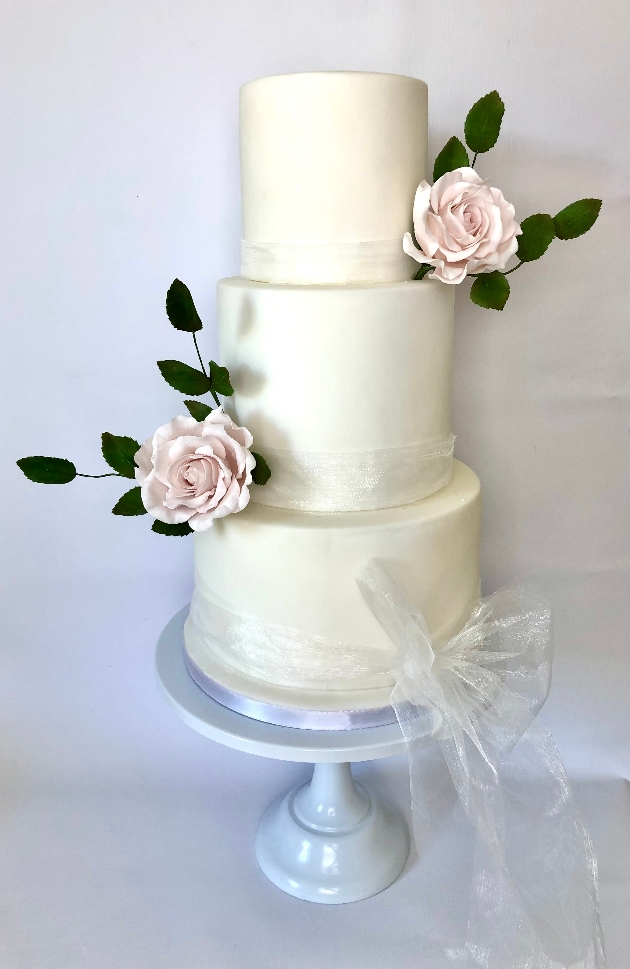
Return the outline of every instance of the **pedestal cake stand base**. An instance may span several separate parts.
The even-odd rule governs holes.
[[[256,856],[263,871],[276,886],[293,896],[309,901],[331,904],[355,901],[372,896],[388,887],[404,868],[409,852],[409,834],[405,820],[396,809],[382,804],[364,787],[353,780],[350,763],[382,758],[405,752],[405,744],[398,724],[350,730],[306,730],[260,722],[226,708],[199,688],[186,670],[183,648],[183,624],[187,613],[184,609],[168,623],[157,644],[156,663],[159,682],[167,699],[184,722],[204,736],[238,750],[275,759],[315,764],[312,780],[273,802],[261,818],[255,840]]]

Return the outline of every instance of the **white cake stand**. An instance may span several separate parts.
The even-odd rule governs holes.
[[[353,781],[351,763],[386,757],[406,751],[399,724],[340,731],[317,731],[278,726],[257,721],[230,710],[204,693],[194,682],[186,669],[183,653],[183,626],[188,610],[187,606],[168,623],[159,640],[156,653],[157,674],[164,694],[184,722],[204,736],[241,751],[275,759],[315,764],[311,782],[273,801],[259,823],[254,846],[261,869],[276,886],[299,899],[328,904],[351,902],[373,896],[390,885],[404,868],[409,852],[409,833],[404,819],[396,809],[380,804],[364,786]]]

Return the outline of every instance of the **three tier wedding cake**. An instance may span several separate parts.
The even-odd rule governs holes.
[[[432,185],[427,180],[427,88],[420,80],[395,75],[341,72],[276,76],[250,82],[241,91],[241,154],[243,213],[242,275],[218,282],[219,362],[204,360],[196,337],[203,325],[188,287],[176,278],[167,290],[166,313],[172,326],[192,336],[200,369],[178,360],[157,361],[169,386],[187,396],[180,413],[143,442],[106,432],[100,436],[106,474],[82,474],[69,459],[32,454],[16,462],[29,480],[50,485],[112,475],[136,481],[111,510],[118,516],[151,515],[154,534],[195,537],[195,588],[184,636],[185,661],[194,680],[222,704],[261,721],[310,729],[344,729],[398,722],[407,745],[419,846],[437,820],[422,790],[428,779],[417,753],[428,734],[439,744],[463,809],[477,832],[466,935],[440,952],[451,965],[453,951],[485,967],[517,965],[603,969],[605,962],[597,906],[596,862],[554,742],[535,718],[549,691],[552,641],[550,607],[533,586],[505,589],[479,600],[480,485],[475,473],[454,458],[450,411],[454,292],[470,276],[470,299],[479,306],[501,312],[510,296],[510,274],[543,256],[553,240],[577,239],[596,223],[602,200],[580,198],[553,215],[536,212],[517,222],[514,206],[475,170],[476,161],[498,140],[505,107],[496,90],[477,100],[466,116],[463,142],[453,135],[434,160]],[[296,842],[273,820],[269,871],[285,873],[276,883],[300,898],[304,840],[311,829],[294,818]],[[335,877],[344,867],[335,837],[319,875]],[[289,818],[302,792],[272,805],[264,818]],[[369,841],[379,829],[361,823],[351,830]],[[299,867],[283,862],[299,844]],[[399,872],[396,860],[381,888]]]
[[[390,703],[394,646],[360,595],[356,577],[368,561],[377,557],[421,608],[434,643],[446,642],[467,622],[479,594],[480,484],[474,472],[454,459],[450,414],[454,287],[433,279],[413,280],[419,265],[403,251],[402,237],[410,228],[415,192],[427,175],[427,87],[421,80],[388,74],[336,72],[271,76],[245,84],[241,92],[240,119],[243,220],[242,275],[218,283],[219,347],[235,391],[225,405],[236,424],[248,428],[273,473],[265,488],[252,485],[248,507],[195,535],[195,590],[185,632],[186,664],[199,685],[226,705],[270,722],[322,729],[382,724],[395,719]]]

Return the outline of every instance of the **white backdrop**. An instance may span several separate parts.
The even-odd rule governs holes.
[[[1,969],[303,968],[328,963],[369,968],[419,965],[413,865],[394,888],[367,903],[332,910],[295,902],[268,885],[256,868],[250,847],[256,820],[268,800],[307,770],[226,751],[188,731],[167,708],[153,683],[152,654],[158,632],[191,593],[191,541],[152,535],[147,518],[117,519],[108,513],[123,488],[111,479],[48,488],[27,482],[13,462],[28,453],[68,456],[87,474],[105,471],[98,446],[101,430],[143,438],[176,412],[181,397],[164,384],[153,361],[173,356],[194,363],[191,340],[171,329],[163,312],[166,289],[176,275],[190,286],[205,323],[205,355],[214,352],[214,289],[217,278],[239,272],[238,88],[246,80],[271,73],[336,69],[389,71],[420,76],[429,83],[431,157],[461,126],[471,103],[496,86],[507,106],[501,139],[479,166],[524,216],[588,196],[604,198],[603,214],[590,234],[572,243],[554,242],[546,257],[511,277],[514,292],[503,314],[479,310],[458,292],[454,386],[456,453],[480,474],[484,491],[484,591],[531,576],[544,586],[555,607],[557,640],[554,688],[541,717],[552,727],[578,788],[600,856],[604,921],[612,969],[629,966],[627,912],[630,896],[630,733],[628,437],[629,359],[627,311],[630,5],[617,0],[320,0],[5,0],[0,11],[2,161],[0,195],[3,344],[3,610],[0,808]],[[360,769],[406,806],[405,763],[401,759]]]

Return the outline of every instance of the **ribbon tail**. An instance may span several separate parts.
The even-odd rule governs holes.
[[[551,736],[535,721],[509,753],[498,755],[496,780],[488,775],[487,768],[474,749],[468,751],[466,784],[461,783],[461,762],[445,744],[441,745],[466,813],[475,827],[477,836],[471,905],[466,946],[472,965],[490,969],[502,969],[506,966],[540,969],[603,969],[605,962],[597,902],[597,869],[590,839],[582,821],[563,766]]]
[[[467,932],[455,947],[444,949],[449,964],[476,969],[605,969],[606,962],[598,911],[597,866],[589,836],[583,823],[558,752],[551,735],[535,721],[510,751],[495,752],[492,765],[456,722],[447,716],[438,741],[460,802],[475,831],[475,848]],[[441,828],[443,805],[426,791],[426,759],[420,756],[424,709],[412,706],[396,688],[391,696],[408,745],[415,840],[421,853],[430,835]]]
[[[460,802],[476,836],[468,926],[454,947],[442,949],[449,963],[479,969],[605,969],[605,957],[598,911],[597,868],[592,846],[552,736],[534,719],[547,695],[550,675],[551,619],[548,605],[534,590],[524,587],[504,590],[480,602],[463,628],[445,645],[433,652],[425,619],[381,563],[371,562],[358,578],[361,591],[374,614],[399,650],[394,676],[396,683],[391,699],[408,748],[414,820],[420,852],[428,832],[441,828],[440,807],[425,786],[424,760],[418,753],[426,741],[429,717]]]

